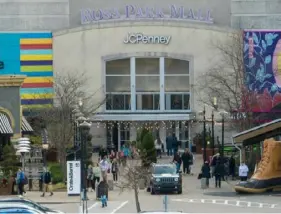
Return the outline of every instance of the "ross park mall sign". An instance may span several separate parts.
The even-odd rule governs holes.
[[[187,20],[192,21],[208,23],[213,23],[213,19],[211,16],[210,10],[206,10],[186,8],[182,6],[178,7],[175,5],[171,5],[168,9],[169,13],[164,13],[164,9],[159,7],[158,8],[152,7],[141,7],[134,5],[127,5],[122,9],[115,8],[109,9],[81,9],[81,24],[86,24],[95,22],[99,21],[110,20],[128,20],[137,19],[139,20],[144,19],[157,20],[162,19]]]
[[[171,39],[171,36],[161,36],[153,35],[155,36],[149,35],[145,35],[141,33],[128,33],[124,40],[124,43],[127,44],[159,44],[168,45]]]

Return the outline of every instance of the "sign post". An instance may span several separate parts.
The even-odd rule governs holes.
[[[165,212],[169,212],[167,211],[168,209],[168,198],[166,194],[164,197],[163,203],[164,205]]]
[[[68,196],[79,196],[81,192],[81,171],[81,165],[80,161],[67,161],[67,190]]]

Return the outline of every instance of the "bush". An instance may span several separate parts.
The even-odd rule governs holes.
[[[142,162],[142,165],[145,167],[149,167],[152,163],[156,163],[157,161],[157,155],[154,143],[154,140],[151,132],[147,132],[144,136],[142,142],[140,146],[140,154]]]
[[[2,176],[8,178],[12,175],[16,174],[17,171],[19,167],[19,162],[16,155],[16,152],[13,145],[5,145],[3,149],[3,159],[0,163],[1,169],[3,173]]]
[[[63,179],[63,171],[59,163],[52,163],[50,164],[49,165],[49,171],[50,171],[52,176],[52,180],[53,184],[55,184],[59,183],[64,182]]]

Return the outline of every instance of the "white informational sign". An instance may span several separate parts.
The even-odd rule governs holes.
[[[68,195],[80,195],[81,191],[81,165],[80,161],[67,161],[67,191]]]

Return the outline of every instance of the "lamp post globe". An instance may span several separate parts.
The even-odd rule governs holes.
[[[25,173],[25,154],[30,152],[31,148],[30,146],[30,142],[29,138],[19,138],[17,142],[16,153],[16,154],[20,154],[22,158],[22,168]]]

